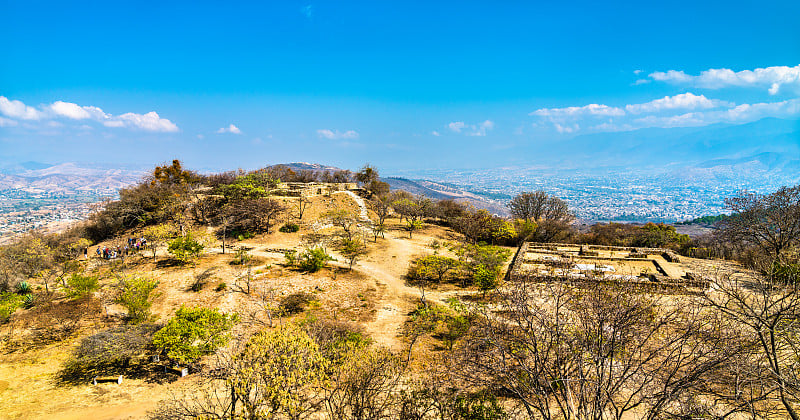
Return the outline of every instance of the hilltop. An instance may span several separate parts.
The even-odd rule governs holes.
[[[729,239],[712,235],[693,239],[664,224],[598,224],[579,232],[566,202],[541,191],[518,194],[510,203],[511,218],[500,217],[453,200],[458,194],[444,185],[419,184],[441,194],[438,200],[390,188],[369,164],[356,173],[319,165],[271,166],[257,170],[202,174],[185,169],[178,160],[155,168],[147,179],[126,189],[87,220],[60,234],[31,233],[0,249],[0,346],[0,391],[8,418],[193,418],[203,411],[229,418],[230,400],[207,399],[211,394],[251,403],[232,406],[240,416],[266,409],[290,418],[293,408],[252,390],[252,383],[322,418],[355,418],[360,398],[388,419],[412,411],[417,418],[467,419],[470,412],[494,413],[492,418],[526,418],[523,398],[542,395],[558,400],[565,388],[543,380],[566,366],[579,366],[585,376],[598,367],[619,382],[602,395],[566,388],[603,401],[636,401],[627,412],[664,410],[647,388],[636,388],[643,380],[670,390],[663,397],[670,412],[682,412],[681,398],[725,394],[727,376],[740,366],[736,355],[756,349],[733,336],[748,333],[747,327],[722,324],[709,315],[728,293],[753,293],[732,284],[765,282],[763,273],[719,257],[745,260],[765,251],[744,241],[731,249]],[[546,360],[535,383],[518,384],[518,368],[534,366]],[[606,366],[625,366],[646,373],[629,378]],[[710,412],[737,408],[735,399],[725,399]],[[615,351],[589,345],[598,337]],[[794,276],[789,259],[780,276]],[[537,348],[542,336],[554,347]],[[681,380],[665,380],[664,372]]]

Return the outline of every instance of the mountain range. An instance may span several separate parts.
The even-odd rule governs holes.
[[[66,193],[85,192],[115,193],[119,189],[139,181],[146,172],[119,168],[107,168],[89,167],[70,162],[56,165],[51,165],[35,162],[26,162],[20,164],[5,166],[0,171],[0,190],[16,189],[31,192]]]
[[[579,135],[565,141],[549,143],[538,151],[538,156],[554,165],[570,167],[595,168],[610,167],[646,168],[672,166],[709,168],[715,165],[739,165],[753,163],[767,170],[778,170],[797,171],[800,166],[800,120],[788,120],[773,118],[766,118],[751,123],[738,125],[718,124],[702,127],[674,128],[650,128],[624,132],[609,132]]]

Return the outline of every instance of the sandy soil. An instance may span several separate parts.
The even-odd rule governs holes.
[[[337,192],[329,197],[316,197],[301,220],[302,230],[296,233],[281,233],[276,230],[284,220],[277,224],[273,233],[242,241],[231,241],[229,249],[246,248],[257,259],[250,271],[252,294],[236,293],[236,285],[244,286],[247,271],[245,267],[230,264],[234,253],[221,254],[220,243],[211,243],[195,267],[171,266],[163,249],[158,251],[156,261],[148,253],[138,257],[130,257],[126,262],[130,269],[158,279],[160,283],[152,311],[163,323],[182,305],[214,307],[226,312],[248,312],[261,300],[275,306],[282,296],[301,291],[315,294],[319,299],[318,311],[363,325],[367,334],[379,344],[398,350],[404,348],[399,333],[409,313],[419,301],[420,291],[406,285],[404,277],[413,258],[433,252],[429,245],[431,241],[447,239],[446,230],[430,225],[409,239],[396,220],[391,220],[384,239],[368,243],[369,253],[348,272],[341,256],[328,249],[338,260],[316,274],[307,274],[285,267],[283,254],[275,251],[282,249],[301,249],[301,235],[320,228],[312,223],[325,212],[344,207],[363,218],[370,215],[362,200],[351,194]],[[170,386],[125,377],[121,385],[114,383],[63,385],[56,382],[56,375],[80,339],[94,331],[87,329],[69,340],[42,348],[0,354],[0,419],[120,419],[143,418],[173,386],[191,385],[192,376],[178,380]],[[454,291],[426,291],[428,301],[442,300]],[[103,310],[111,315],[124,313],[123,309],[106,299]],[[88,265],[102,272],[108,271],[108,263],[91,257]],[[203,273],[208,278],[199,292],[190,290],[192,285]],[[297,199],[285,198],[286,204],[290,208]],[[222,291],[216,290],[216,286],[224,282],[228,287]],[[322,233],[332,233],[335,229],[323,228]],[[109,290],[113,278],[104,280]]]

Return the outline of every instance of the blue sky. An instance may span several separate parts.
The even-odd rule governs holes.
[[[800,119],[800,2],[596,2],[277,2],[74,2],[0,1],[0,37],[5,40],[0,57],[0,161],[86,162],[152,164],[178,157],[197,169],[252,168],[278,162],[313,161],[357,169],[366,160],[390,171],[408,168],[474,168],[537,163],[537,151],[576,135],[641,129],[748,123],[766,117]]]

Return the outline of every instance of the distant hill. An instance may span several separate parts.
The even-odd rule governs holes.
[[[342,170],[341,168],[314,163],[300,162],[295,162],[291,163],[288,163],[272,165],[269,167],[283,166],[287,167],[295,171],[306,170],[314,172],[321,172],[328,171],[332,172]]]
[[[389,184],[392,190],[403,190],[416,195],[422,195],[430,198],[439,200],[444,199],[452,199],[481,209],[485,209],[494,214],[503,215],[508,215],[508,210],[502,202],[465,191],[455,186],[423,179],[409,179],[397,177],[384,177],[380,180]],[[326,171],[334,172],[342,170],[341,168],[314,163],[300,162],[294,162],[292,163],[279,164],[271,166],[285,166],[295,171],[308,170],[316,173]]]
[[[422,195],[436,200],[450,199],[470,205],[480,209],[484,209],[494,214],[505,216],[509,213],[503,202],[478,195],[446,184],[428,180],[414,180],[396,177],[386,177],[381,180],[387,182],[390,186],[392,190],[403,190],[416,195]]]
[[[66,193],[97,190],[106,193],[112,193],[122,188],[140,181],[146,172],[141,171],[122,169],[107,169],[84,167],[74,163],[65,163],[57,165],[46,165],[33,162],[18,165],[13,174],[0,173],[0,190],[16,189],[34,192],[57,192]]]
[[[563,165],[598,167],[612,166],[617,167],[633,167],[662,166],[672,164],[680,166],[704,165],[704,162],[729,159],[745,159],[742,163],[751,163],[749,157],[770,154],[784,155],[789,161],[800,159],[800,121],[766,118],[751,123],[739,125],[718,124],[702,127],[668,128],[650,128],[624,132],[610,132],[579,135],[565,141],[547,145],[539,150],[539,156],[549,158],[553,167],[559,162]],[[784,167],[778,164],[775,169],[779,170]]]

